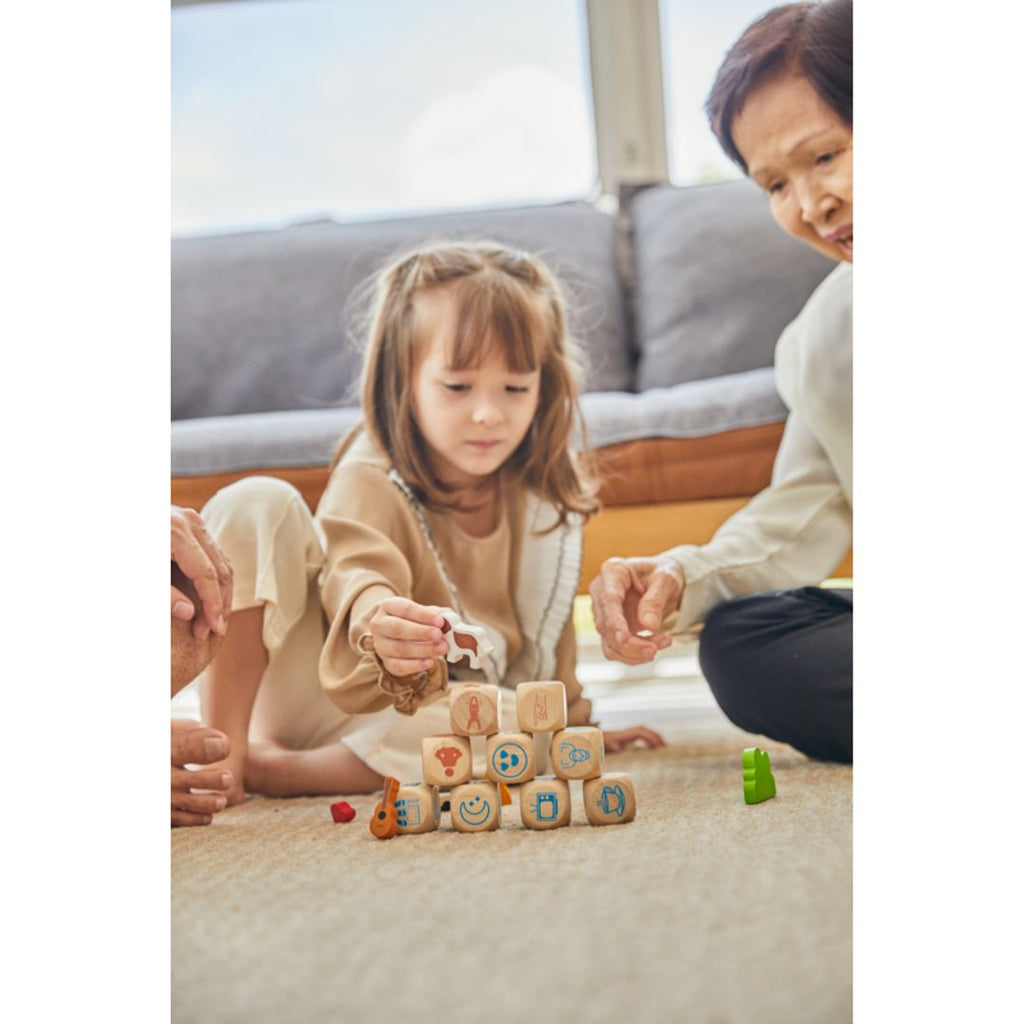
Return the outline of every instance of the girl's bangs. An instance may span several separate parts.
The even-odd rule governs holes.
[[[455,331],[452,339],[450,355],[452,369],[468,369],[477,367],[497,348],[511,373],[533,373],[542,362],[541,352],[550,329],[539,296],[503,274],[482,273],[460,280],[453,289],[455,305]]]

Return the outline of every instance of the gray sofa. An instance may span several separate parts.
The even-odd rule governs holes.
[[[177,239],[172,242],[172,501],[199,507],[219,485],[252,472],[272,473],[294,481],[314,506],[335,442],[359,415],[354,394],[360,355],[347,330],[358,288],[395,251],[421,239],[491,237],[542,255],[562,279],[570,300],[570,327],[584,344],[589,364],[583,407],[589,439],[605,478],[601,519],[616,508],[665,506],[665,529],[677,542],[686,532],[678,507],[718,502],[710,519],[719,520],[766,483],[786,412],[776,393],[771,369],[775,340],[833,264],[781,232],[771,219],[764,198],[752,183],[741,181],[687,188],[656,186],[635,192],[614,217],[584,203],[350,224],[318,222],[272,231]],[[607,552],[591,550],[591,567]],[[647,530],[639,540],[658,546]]]

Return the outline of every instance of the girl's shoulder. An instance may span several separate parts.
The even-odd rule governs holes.
[[[332,514],[352,516],[360,509],[373,508],[396,501],[399,497],[398,491],[388,476],[391,466],[390,460],[378,449],[364,431],[348,439],[343,448],[340,457],[331,472],[317,510],[317,515]]]
[[[392,463],[385,453],[375,444],[364,426],[353,431],[342,443],[339,453],[339,457],[333,471],[356,466],[368,466],[381,471],[386,475],[391,469]]]

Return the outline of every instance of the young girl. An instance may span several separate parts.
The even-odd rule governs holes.
[[[363,422],[341,444],[314,520],[297,491],[277,480],[251,477],[216,494],[201,514],[234,568],[234,610],[222,649],[200,682],[205,720],[229,735],[233,750],[226,764],[238,781],[228,800],[238,803],[246,790],[271,795],[354,793],[378,790],[386,774],[409,782],[421,777],[421,738],[450,731],[448,682],[484,681],[501,685],[504,728],[515,728],[514,687],[523,680],[561,679],[567,686],[569,725],[589,724],[590,707],[576,678],[572,608],[580,577],[583,521],[598,508],[593,491],[569,445],[579,421],[576,351],[566,329],[563,301],[556,281],[540,261],[494,243],[425,246],[395,261],[379,275],[362,383]],[[452,608],[464,622],[484,628],[493,649],[477,668],[447,662],[441,608]],[[632,739],[660,746],[662,737],[643,728],[604,734],[610,752]]]

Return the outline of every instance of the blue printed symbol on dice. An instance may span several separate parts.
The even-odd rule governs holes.
[[[421,823],[419,801],[415,799],[407,800],[405,798],[396,800],[395,804],[397,813],[397,824],[402,827],[419,825]]]
[[[600,796],[597,803],[607,817],[614,815],[620,818],[624,815],[626,807],[626,798],[623,789],[620,785],[604,785]]]
[[[546,792],[538,794],[534,806],[534,811],[537,817],[538,821],[556,821],[559,813],[559,803],[556,793]]]
[[[502,778],[510,781],[516,779],[526,771],[528,763],[527,751],[518,741],[506,741],[497,746],[492,754],[491,765],[496,774]]]

